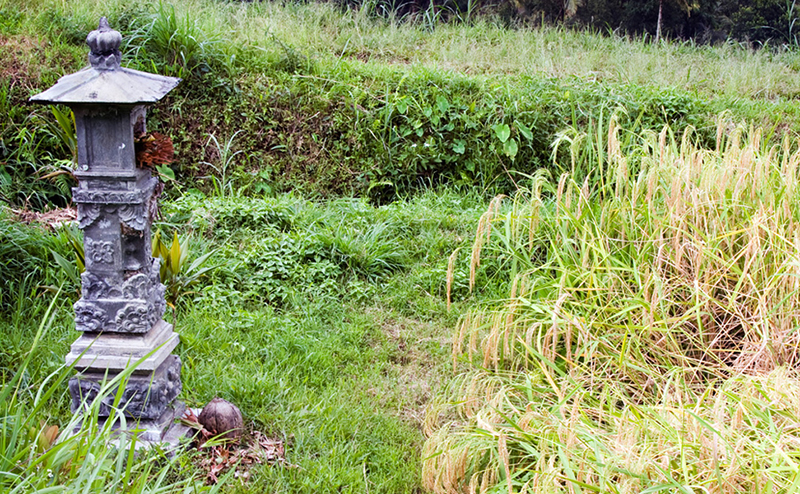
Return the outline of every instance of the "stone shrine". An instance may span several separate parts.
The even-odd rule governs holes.
[[[184,410],[176,398],[181,390],[180,359],[171,353],[180,341],[171,324],[162,319],[165,309],[164,287],[159,280],[159,261],[151,256],[151,225],[156,213],[161,184],[148,168],[136,166],[135,138],[146,134],[146,105],[156,103],[179,83],[180,79],[120,67],[120,33],[110,29],[105,16],[87,38],[90,66],[76,73],[64,76],[51,88],[31,98],[31,102],[68,105],[74,112],[78,147],[77,187],[73,188],[73,201],[77,206],[79,227],[84,231],[85,271],[82,275],[82,298],[74,305],[76,329],[84,333],[72,345],[66,360],[80,372],[69,381],[73,412],[95,399],[103,384],[130,366],[136,367],[127,380],[121,402],[125,415],[136,422],[133,426],[143,431],[141,438],[146,441],[161,441],[173,422]],[[112,416],[113,393],[102,398],[100,417]]]

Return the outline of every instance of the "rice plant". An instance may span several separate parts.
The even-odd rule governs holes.
[[[715,150],[698,148],[691,129],[676,137],[667,127],[660,133],[637,135],[638,150],[622,153],[619,129],[610,121],[600,164],[587,174],[564,175],[555,183],[539,178],[535,187],[518,193],[508,206],[501,198],[494,201],[480,223],[471,258],[473,276],[483,262],[513,254],[518,262],[507,264],[509,297],[490,309],[469,311],[462,319],[454,338],[454,360],[471,362],[473,370],[461,376],[429,411],[423,484],[433,492],[795,492],[800,454],[798,355],[800,312],[800,223],[798,219],[798,143],[785,140],[781,146],[765,146],[760,129],[737,128],[727,135],[720,129]]]

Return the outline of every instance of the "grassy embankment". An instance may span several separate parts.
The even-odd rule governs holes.
[[[194,257],[215,249],[208,264],[218,266],[178,302],[177,326],[183,340],[184,400],[195,406],[218,394],[239,404],[252,426],[286,441],[288,461],[300,467],[262,466],[252,471],[251,488],[285,492],[404,492],[477,486],[552,491],[702,485],[722,491],[752,486],[775,490],[795,476],[793,444],[773,445],[765,431],[781,431],[790,438],[793,411],[776,392],[795,387],[791,372],[756,379],[746,374],[791,362],[791,315],[770,326],[775,313],[793,314],[791,231],[793,180],[777,175],[782,155],[765,153],[768,142],[796,124],[797,54],[755,52],[735,46],[712,48],[650,43],[549,29],[507,30],[483,20],[467,26],[373,20],[366,11],[341,14],[328,6],[186,2],[166,4],[102,2],[102,9],[129,40],[124,53],[130,66],[184,77],[180,90],[151,113],[151,128],[171,134],[180,152],[161,229],[192,237]],[[17,204],[23,196],[59,197],[25,176],[67,157],[56,134],[42,130],[49,113],[21,105],[25,98],[84,64],[82,38],[96,25],[98,2],[4,1],[0,23],[3,127],[3,198]],[[42,378],[57,369],[72,338],[70,303],[77,298],[76,280],[55,266],[51,249],[69,259],[68,239],[5,220],[3,224],[4,299],[2,365],[6,384],[24,359],[53,292],[41,287],[63,285],[53,320],[16,387],[14,410],[31,410]],[[656,137],[664,124],[697,126],[699,144],[714,147],[719,114],[724,134],[745,118],[765,126],[767,136],[749,151],[722,146],[724,156],[705,155],[667,139],[662,150]],[[21,489],[84,478],[103,483],[99,474],[38,470],[34,452],[5,481]],[[26,438],[3,443],[23,452],[46,423],[67,421],[65,390],[59,390],[31,414]],[[458,189],[426,193],[378,208],[363,200],[341,199],[315,203],[279,193],[296,188],[319,198],[356,193],[384,201],[443,181]],[[482,217],[485,193],[513,189],[514,183],[541,191]],[[163,467],[169,481],[192,475],[191,463],[182,459]],[[466,373],[449,384],[451,331],[457,327],[455,370]],[[605,142],[611,113],[624,128],[611,136],[621,150]],[[433,435],[425,449],[433,455],[421,476],[423,429]],[[628,441],[669,453],[652,458],[645,447],[624,452]],[[557,168],[551,164],[552,143],[563,130]],[[538,168],[553,170],[552,179],[530,178]],[[481,239],[470,257],[470,237],[477,227]],[[470,295],[471,268],[484,259]],[[553,434],[532,437],[527,431],[551,427]],[[763,399],[781,413],[763,415]],[[425,407],[438,394],[437,404],[423,421]],[[575,170],[559,183],[557,170]],[[713,166],[697,171],[700,156]],[[124,465],[124,454],[104,464]],[[112,479],[130,479],[123,467]]]
[[[53,82],[57,74],[77,69],[85,63],[84,33],[94,28],[100,9],[125,34],[124,56],[129,66],[184,77],[184,83],[151,114],[151,124],[173,136],[180,157],[173,167],[182,184],[197,185],[197,177],[221,173],[225,164],[209,137],[247,151],[224,174],[228,186],[248,194],[294,190],[326,196],[359,193],[386,200],[441,182],[505,191],[513,190],[516,171],[528,173],[550,165],[550,146],[554,134],[568,125],[583,127],[624,108],[623,126],[630,130],[695,125],[711,145],[718,113],[729,110],[734,124],[744,118],[781,133],[797,121],[796,89],[798,85],[797,54],[756,52],[736,46],[710,48],[681,44],[658,45],[549,28],[509,30],[485,20],[469,25],[430,25],[421,17],[414,22],[374,21],[366,10],[342,14],[326,4],[310,6],[208,2],[153,3],[37,2],[26,4],[5,0],[0,31],[3,35],[4,73],[12,73],[12,83],[1,102],[13,125],[1,130],[7,143],[17,139],[21,149],[12,161],[33,162],[31,155],[54,154],[60,143],[41,130],[31,135],[18,135],[30,110],[19,106],[31,92]],[[7,187],[6,195],[26,194],[24,174]],[[41,159],[27,168],[42,168]]]

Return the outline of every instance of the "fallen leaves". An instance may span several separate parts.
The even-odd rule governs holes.
[[[55,209],[41,213],[36,211],[11,209],[10,210],[18,220],[26,224],[37,223],[56,229],[65,223],[69,223],[77,220],[77,210],[74,208],[65,208],[63,209]]]
[[[258,465],[270,464],[293,468],[300,468],[286,461],[284,441],[269,437],[259,431],[255,431],[243,436],[240,444],[220,437],[215,437],[200,424],[197,416],[191,409],[187,409],[180,421],[186,425],[196,430],[195,439],[195,444],[199,453],[198,466],[206,472],[207,481],[210,485],[218,483],[221,477],[232,470],[233,477],[247,483],[251,476],[251,469]]]

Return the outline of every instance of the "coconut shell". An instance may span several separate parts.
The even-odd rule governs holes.
[[[240,410],[233,404],[221,398],[216,397],[209,402],[203,409],[198,417],[198,421],[207,431],[216,436],[222,434],[227,439],[238,440],[241,435],[243,424],[243,419]]]

